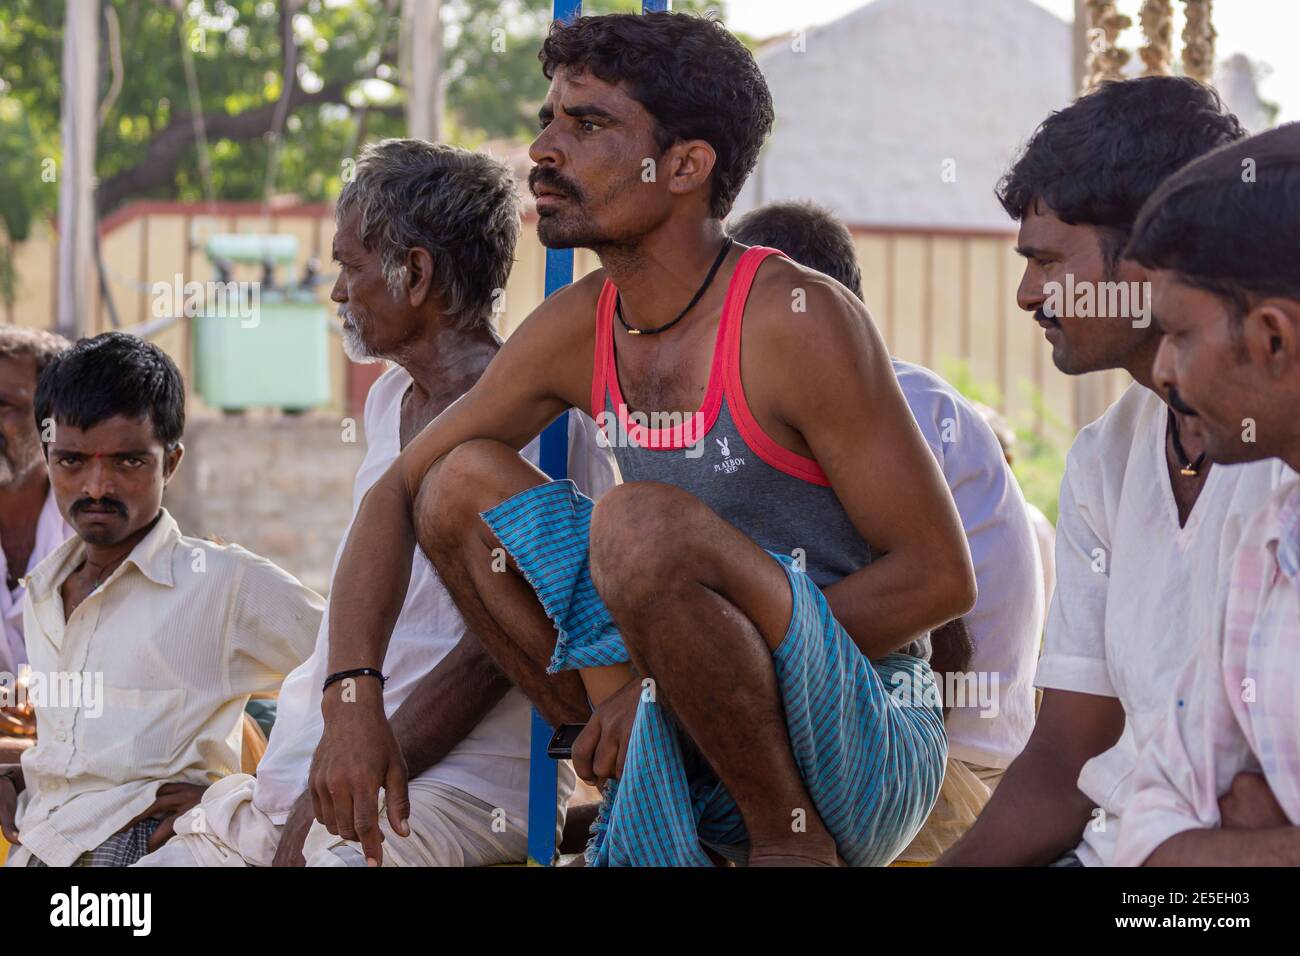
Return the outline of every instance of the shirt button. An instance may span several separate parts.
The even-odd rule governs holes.
[[[66,742],[68,739],[68,735],[66,731],[60,730],[56,735],[56,740],[59,742]]]

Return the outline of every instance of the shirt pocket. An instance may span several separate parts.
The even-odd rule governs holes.
[[[103,686],[102,708],[83,708],[78,723],[78,755],[89,772],[104,779],[118,782],[165,775],[174,758],[173,751],[187,693],[181,689],[146,689]]]

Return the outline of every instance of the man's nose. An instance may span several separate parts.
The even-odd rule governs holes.
[[[111,472],[105,460],[96,458],[89,462],[83,474],[83,495],[98,500],[108,496],[112,493],[113,485]]]
[[[1046,299],[1041,278],[1031,266],[1027,266],[1017,290],[1017,304],[1023,311],[1030,312],[1036,311]]]
[[[330,299],[335,302],[341,304],[347,301],[346,287],[341,269],[331,290]]]
[[[535,165],[547,164],[552,165],[559,165],[562,157],[557,144],[558,134],[554,132],[557,124],[552,124],[542,129],[529,147],[529,156]]]

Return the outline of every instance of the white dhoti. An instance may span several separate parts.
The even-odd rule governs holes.
[[[437,781],[417,778],[408,784],[410,809],[408,838],[393,832],[381,803],[379,822],[384,838],[382,865],[386,867],[472,867],[525,862],[527,852],[526,822],[463,791]],[[308,866],[366,866],[360,844],[329,833],[320,823],[316,821],[308,834],[303,851]]]
[[[179,866],[224,867],[271,866],[287,813],[277,814],[274,819],[254,803],[255,778],[247,774],[234,774],[223,778],[208,788],[199,804],[175,821],[175,834],[163,847],[141,858],[134,866]]]
[[[402,837],[393,831],[380,805],[384,866],[481,866],[525,861],[527,848],[526,822],[463,791],[434,780],[419,778],[408,783],[410,836]],[[272,864],[287,814],[270,815],[254,804],[254,777],[244,774],[230,775],[208,789],[200,804],[177,820],[174,835],[163,847],[139,860],[134,866],[268,867]],[[317,822],[312,825],[302,851],[308,866],[365,866],[361,845],[334,835]]]

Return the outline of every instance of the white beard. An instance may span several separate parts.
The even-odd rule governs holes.
[[[342,345],[346,356],[353,362],[359,364],[373,364],[383,361],[382,357],[376,355],[365,341],[354,321],[348,322],[350,315],[346,307],[340,306],[338,314],[342,324]]]

